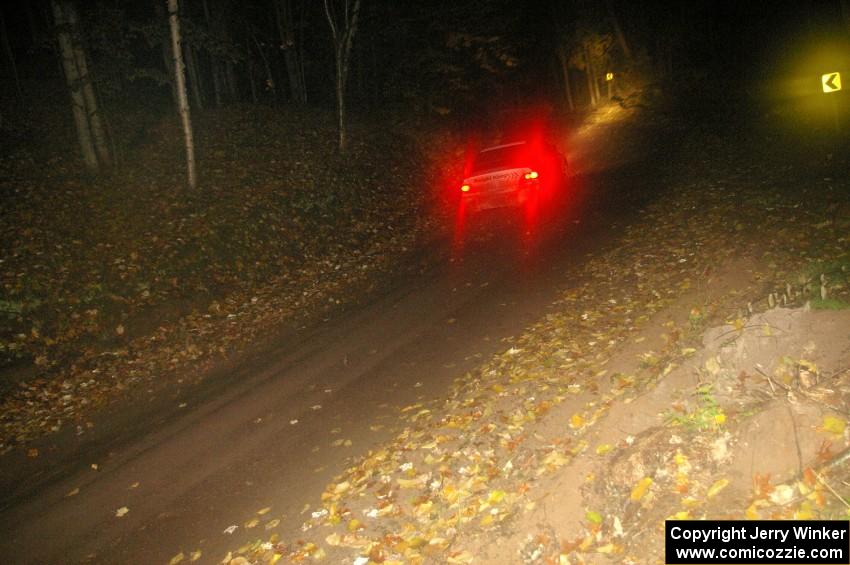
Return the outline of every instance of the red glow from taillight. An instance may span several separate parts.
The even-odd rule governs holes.
[[[469,192],[471,189],[470,185],[466,184],[465,184],[461,186],[461,191],[464,192]]]

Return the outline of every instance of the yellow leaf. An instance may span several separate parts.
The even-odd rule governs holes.
[[[603,520],[602,515],[598,512],[590,510],[586,512],[586,519],[591,522],[595,524],[601,524]]]
[[[596,454],[601,455],[603,455],[609,452],[613,449],[612,445],[608,444],[600,444],[596,449]]]
[[[245,521],[244,527],[248,529],[254,528],[254,527],[258,525],[259,521],[260,520],[256,518],[252,518],[252,519],[246,522]]]
[[[570,427],[574,429],[581,428],[584,424],[584,420],[580,414],[574,414],[570,420]]]
[[[488,497],[488,502],[491,504],[497,504],[501,502],[504,498],[506,493],[501,490],[495,490],[491,491]]]
[[[610,543],[609,543],[602,546],[596,548],[596,552],[605,554],[609,554],[613,552],[614,552],[615,548],[614,544]]]
[[[757,520],[761,518],[761,517],[755,504],[751,504],[745,511],[745,517],[749,520]]]
[[[345,493],[350,488],[350,484],[348,481],[344,481],[334,486],[334,494],[340,495],[341,494]]]
[[[175,565],[183,561],[185,557],[183,553],[184,552],[181,552],[173,556],[169,562],[169,565]]]
[[[443,489],[442,494],[443,498],[450,504],[454,503],[458,500],[460,496],[460,492],[451,485],[448,485]]]
[[[633,501],[638,501],[642,499],[648,491],[653,482],[651,478],[645,477],[638,482],[631,492],[630,499]]]
[[[419,516],[428,516],[433,508],[433,501],[426,501],[416,506],[414,512]]]
[[[405,489],[409,489],[422,487],[424,483],[421,477],[413,479],[406,479],[398,478],[397,482],[400,488]]]
[[[349,532],[354,532],[360,528],[361,527],[361,523],[358,519],[353,519],[348,522],[347,528]]]
[[[201,550],[195,550],[197,551],[193,551],[190,555],[190,562],[194,562],[197,561],[201,558],[202,554]]]
[[[846,425],[846,421],[842,419],[835,416],[828,415],[824,417],[822,425],[822,430],[831,433],[838,435],[843,435]]]
[[[71,497],[76,495],[79,494],[80,490],[79,488],[74,488],[74,489],[68,492],[65,496],[67,497]]]
[[[719,425],[723,425],[726,421],[726,416],[722,411],[714,416],[715,423]]]
[[[677,520],[687,520],[691,517],[688,511],[678,511],[673,517]]]
[[[266,507],[257,511],[257,514],[262,516],[263,515],[267,514],[271,509],[271,507]]]
[[[708,489],[707,493],[707,497],[710,498],[715,496],[725,488],[729,484],[729,480],[724,478],[717,481]]]
[[[485,527],[486,527],[492,524],[494,520],[492,515],[490,514],[486,514],[480,521],[480,526]]]
[[[421,547],[425,545],[427,541],[425,538],[419,536],[415,536],[405,541],[410,548],[416,549]]]

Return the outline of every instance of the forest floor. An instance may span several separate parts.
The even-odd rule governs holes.
[[[745,131],[719,133],[710,129],[685,135],[687,160],[670,164],[669,191],[643,210],[621,238],[587,262],[584,281],[566,288],[551,313],[509,343],[504,351],[458,379],[445,399],[408,405],[399,412],[406,428],[392,441],[354,461],[303,514],[305,519],[299,539],[281,539],[275,534],[234,550],[221,562],[232,564],[323,561],[350,563],[644,563],[664,561],[664,519],[848,518],[850,466],[846,465],[850,434],[846,419],[850,403],[850,189],[846,157],[809,146],[806,151],[779,137],[760,136],[758,144]],[[263,509],[258,515],[237,527],[263,526]],[[173,563],[201,556],[188,551],[174,556]]]
[[[38,135],[22,127],[16,136],[13,125],[0,165],[0,233],[2,238],[0,314],[0,454],[72,425],[82,435],[92,427],[89,415],[134,390],[156,388],[203,377],[208,370],[268,342],[285,327],[298,327],[357,299],[402,264],[417,240],[450,236],[440,231],[441,195],[429,182],[444,182],[443,174],[428,169],[442,145],[423,152],[408,135],[394,134],[392,128],[353,128],[350,152],[343,158],[336,153],[333,116],[321,112],[283,113],[273,108],[209,112],[197,118],[201,189],[195,194],[185,193],[180,138],[175,120],[154,121],[147,117],[125,116],[127,124],[148,122],[121,151],[122,167],[97,179],[81,173],[76,156],[35,146],[27,140]],[[462,165],[460,156],[443,155],[441,170]],[[57,147],[73,147],[73,140],[51,132]],[[24,119],[27,128],[40,121]]]

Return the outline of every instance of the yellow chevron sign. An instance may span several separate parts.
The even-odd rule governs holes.
[[[822,86],[824,93],[828,93],[840,91],[842,88],[841,81],[841,77],[839,72],[832,72],[834,73],[823,74],[821,78]]]

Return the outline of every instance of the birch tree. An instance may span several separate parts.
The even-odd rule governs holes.
[[[53,0],[51,4],[60,51],[62,66],[70,94],[78,139],[85,164],[90,171],[97,172],[103,166],[108,166],[111,162],[106,136],[88,66],[87,56],[81,38],[79,19],[76,8],[72,2]]]
[[[345,152],[347,145],[346,124],[345,90],[347,79],[353,38],[357,30],[360,5],[360,0],[343,0],[339,1],[331,0],[324,0],[325,13],[330,29],[334,46],[335,68],[335,88],[337,103],[338,131],[338,140],[340,152]]]
[[[182,55],[178,0],[167,0],[174,65],[176,91],[178,102],[178,109],[181,119],[186,150],[188,185],[194,190],[197,186],[193,136],[190,112],[186,90],[185,69]]]

